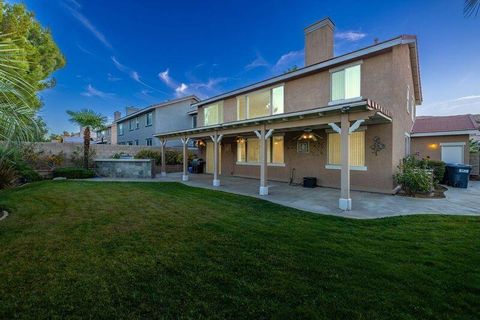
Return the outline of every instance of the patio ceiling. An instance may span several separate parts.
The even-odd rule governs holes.
[[[248,131],[257,130],[262,126],[266,125],[270,129],[281,130],[285,131],[306,128],[314,129],[328,127],[328,123],[332,123],[340,122],[340,115],[348,112],[350,121],[365,119],[364,125],[370,125],[384,123],[388,123],[392,121],[389,112],[371,100],[364,99],[358,101],[296,112],[287,113],[252,119],[231,122],[185,130],[162,133],[155,134],[156,138],[164,139],[184,137],[195,138],[205,137],[215,132],[221,133],[225,135],[233,135],[242,133]]]

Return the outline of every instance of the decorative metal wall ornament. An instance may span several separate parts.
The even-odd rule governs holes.
[[[381,142],[381,140],[379,136],[375,136],[373,139],[374,142],[373,145],[370,146],[370,150],[371,148],[373,154],[375,154],[375,156],[378,156],[378,152],[379,152],[384,149],[385,149],[385,144]]]

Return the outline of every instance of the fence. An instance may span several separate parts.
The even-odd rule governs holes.
[[[470,155],[470,162],[469,162],[472,167],[471,175],[475,176],[479,176],[480,174],[480,152],[471,152]]]

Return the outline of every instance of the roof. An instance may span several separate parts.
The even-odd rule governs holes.
[[[397,37],[342,55],[335,57],[319,63],[304,67],[292,72],[267,79],[256,83],[203,100],[192,105],[197,107],[238,95],[246,93],[250,91],[296,78],[308,75],[326,69],[331,68],[337,65],[343,64],[357,60],[373,54],[388,50],[395,46],[403,44],[408,44],[411,52],[411,65],[413,73],[413,77],[415,94],[417,104],[421,104],[423,100],[421,88],[420,77],[419,63],[416,37],[411,35],[402,35]]]
[[[156,104],[147,107],[139,110],[133,113],[127,115],[119,119],[114,121],[113,123],[118,123],[145,113],[152,110],[156,108],[163,107],[184,101],[190,100],[194,100],[197,102],[201,100],[196,96],[194,95],[190,95],[188,96],[187,96],[171,100],[169,100]]]
[[[287,113],[279,114],[256,118],[227,122],[215,125],[201,127],[184,130],[158,133],[153,135],[159,138],[165,138],[198,134],[204,134],[218,130],[234,128],[243,128],[249,125],[254,125],[262,123],[282,122],[310,117],[322,117],[328,115],[336,114],[344,112],[357,111],[375,111],[375,116],[383,121],[391,122],[391,117],[389,111],[380,106],[374,101],[366,99],[362,99],[354,102],[347,103],[331,106],[327,106],[306,110]]]
[[[465,114],[463,115],[441,116],[420,116],[416,118],[412,131],[412,134],[417,134],[454,133],[461,133],[471,131],[479,130],[479,125],[472,114]]]

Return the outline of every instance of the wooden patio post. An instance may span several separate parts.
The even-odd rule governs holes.
[[[218,135],[217,131],[213,136],[210,136],[213,142],[214,146],[214,170],[213,186],[217,187],[220,186],[219,173],[219,146],[222,139],[223,135]]]
[[[166,139],[162,139],[160,140],[161,148],[161,176],[166,176],[166,164],[165,149],[167,140]]]
[[[186,138],[181,138],[181,139],[183,146],[183,170],[182,181],[187,181],[189,180],[188,169],[188,143],[190,139],[191,138],[184,137]]]
[[[259,140],[260,156],[260,182],[259,195],[269,195],[267,176],[268,165],[267,150],[267,141],[270,137],[273,132],[273,129],[270,129],[267,133],[265,124],[263,125],[260,131],[254,131]]]
[[[339,208],[343,210],[351,210],[352,202],[350,196],[350,174],[349,157],[350,141],[349,137],[350,131],[349,114],[344,112],[341,116],[341,196],[339,200]]]

